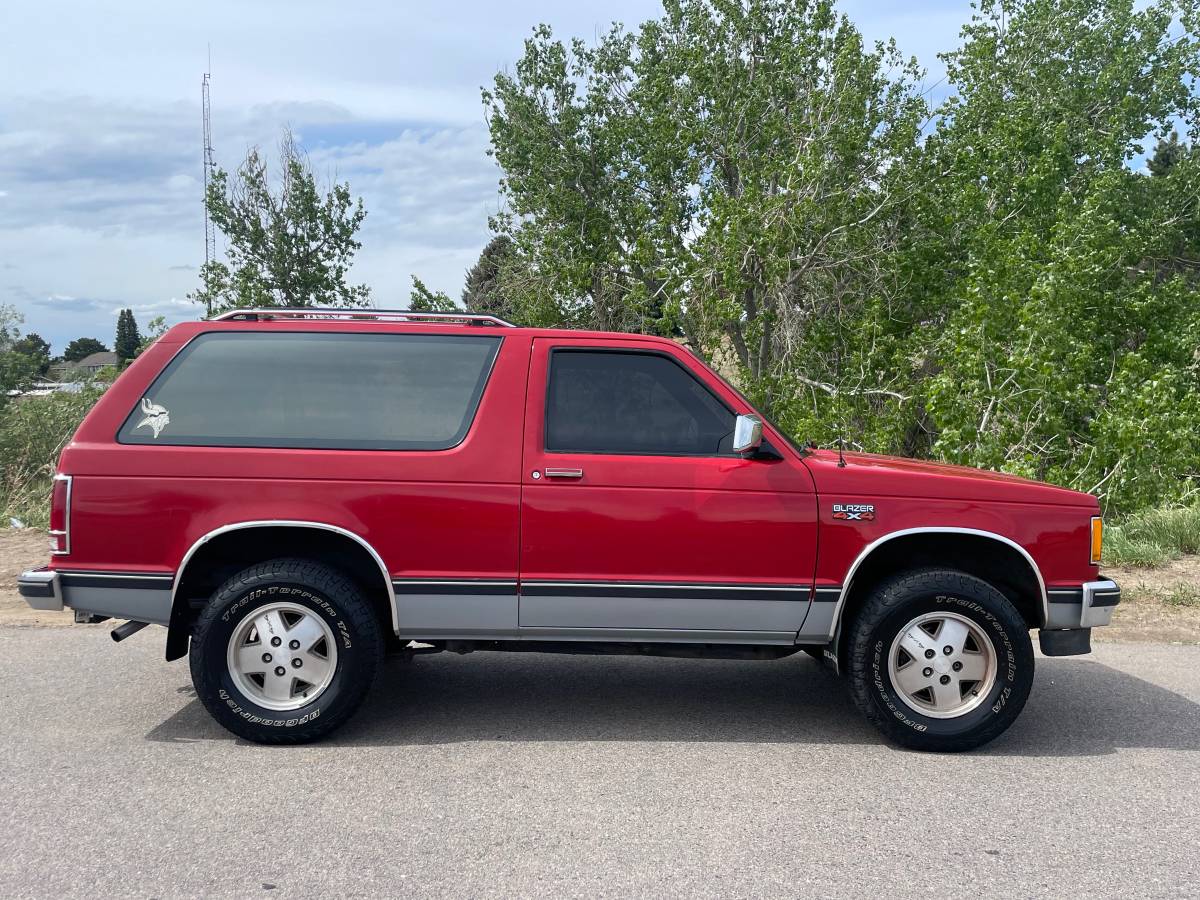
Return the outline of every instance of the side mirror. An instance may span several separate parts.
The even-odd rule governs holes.
[[[733,438],[733,451],[747,457],[753,454],[761,447],[763,424],[759,417],[754,415],[738,415],[736,419]]]

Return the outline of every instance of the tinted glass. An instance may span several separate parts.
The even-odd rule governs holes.
[[[559,350],[552,352],[546,416],[546,447],[547,451],[659,455],[715,455],[729,450],[735,417],[709,390],[677,363],[662,355],[641,353]]]
[[[253,447],[353,449],[446,449],[462,441],[472,421],[501,339],[492,337],[428,335],[258,332],[254,333],[211,333],[196,338],[173,360],[125,422],[117,438],[121,443]]]

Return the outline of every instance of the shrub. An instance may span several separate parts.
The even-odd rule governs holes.
[[[51,482],[60,452],[70,440],[81,421],[103,391],[105,385],[99,383],[86,386],[77,393],[58,392],[44,396],[30,396],[17,399],[0,411],[0,513],[4,526],[10,516],[30,527],[48,528],[48,503]]]

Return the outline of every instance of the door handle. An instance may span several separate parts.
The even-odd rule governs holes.
[[[544,470],[546,477],[551,478],[581,478],[584,474],[582,468],[548,468]]]

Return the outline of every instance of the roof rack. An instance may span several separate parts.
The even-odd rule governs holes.
[[[375,309],[367,308],[343,309],[311,307],[307,308],[281,308],[235,309],[212,317],[210,321],[257,320],[268,320],[276,318],[299,319],[358,319],[402,321],[453,322],[484,326],[491,325],[505,327],[518,327],[511,323],[492,315],[469,313],[447,312],[426,312],[398,309]]]

